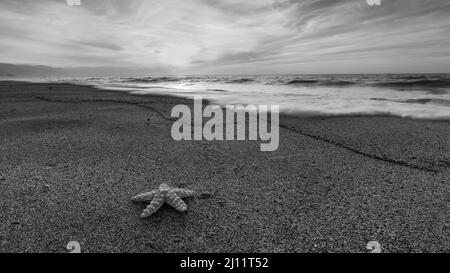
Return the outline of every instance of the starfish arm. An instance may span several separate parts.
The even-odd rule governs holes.
[[[134,202],[147,202],[153,200],[157,192],[157,190],[152,190],[152,191],[140,194],[133,197],[130,199]]]
[[[188,190],[180,188],[173,188],[172,191],[181,198],[191,197],[195,195],[195,192],[192,190]]]
[[[187,206],[185,202],[176,194],[172,191],[169,191],[166,200],[166,202],[177,210],[181,212],[185,212],[187,210]]]
[[[142,213],[141,216],[141,218],[145,218],[150,216],[155,212],[163,205],[164,201],[164,196],[161,192],[157,192],[151,202]]]

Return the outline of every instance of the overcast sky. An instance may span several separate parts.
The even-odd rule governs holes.
[[[450,72],[450,0],[382,0],[382,6],[368,6],[365,0],[170,0],[84,0],[80,6],[69,6],[66,0],[0,0],[0,63],[35,64],[62,67],[89,66],[110,66],[152,69],[182,74],[261,74],[284,73],[345,73]]]

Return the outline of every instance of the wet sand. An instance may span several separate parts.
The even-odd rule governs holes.
[[[260,152],[260,143],[251,141],[174,141],[169,133],[173,122],[169,117],[172,107],[177,104],[193,104],[187,99],[159,96],[139,96],[118,92],[97,90],[86,86],[0,82],[0,252],[70,252],[65,248],[69,241],[80,241],[82,252],[369,252],[365,245],[371,241],[379,241],[383,252],[450,252],[450,122],[421,121],[387,117],[348,117],[314,118],[280,117],[280,148],[274,152]],[[139,215],[145,206],[130,202],[130,197],[157,187],[161,182],[195,190],[199,195],[185,200],[189,211],[182,215],[166,205],[149,219],[140,219]]]

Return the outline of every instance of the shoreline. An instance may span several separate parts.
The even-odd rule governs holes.
[[[69,252],[64,248],[70,240],[80,241],[83,252],[365,252],[368,241],[379,241],[384,252],[449,252],[450,224],[447,218],[450,210],[450,146],[450,123],[446,121],[431,121],[379,116],[361,117],[356,116],[303,118],[280,115],[280,149],[272,153],[260,153],[257,141],[172,141],[170,131],[170,107],[181,103],[191,105],[192,100],[166,95],[141,95],[118,91],[101,90],[82,85],[0,81],[0,135],[1,141],[0,192],[0,252]],[[149,219],[138,218],[143,206],[130,203],[129,198],[138,193],[155,188],[163,182],[196,190],[200,195],[187,201],[188,214],[181,214],[166,206]]]
[[[415,121],[436,122],[445,122],[450,124],[450,118],[439,118],[431,117],[423,118],[418,118],[407,116],[402,116],[382,113],[378,114],[371,113],[365,114],[357,113],[359,114],[303,114],[292,112],[280,112],[280,117],[304,119],[308,119],[325,118],[329,119],[334,118],[344,118],[348,117],[361,118],[377,117],[382,118],[396,118]],[[117,90],[102,88],[93,84],[71,83],[45,82],[38,82],[19,80],[1,80],[0,78],[0,83],[20,83],[35,84],[58,85],[76,86],[89,87],[96,90],[100,92],[121,92],[132,96],[145,97],[164,97],[177,99],[181,99],[189,101],[193,101],[193,99],[185,96],[172,94],[152,93],[145,94],[133,93],[137,91],[131,91],[116,89]],[[213,100],[202,98],[202,100],[204,105],[213,104]],[[385,75],[383,74],[372,74],[375,75]],[[445,72],[441,75],[447,75]],[[225,106],[221,105],[222,109]],[[430,75],[435,75],[435,73]]]

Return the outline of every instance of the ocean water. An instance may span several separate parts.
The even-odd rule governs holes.
[[[279,105],[281,113],[288,113],[301,116],[331,116],[354,115],[388,115],[408,118],[442,120],[450,120],[450,74],[403,75],[388,75],[280,75],[258,76],[177,76],[130,78],[89,78],[59,79],[59,81],[93,85],[102,89],[109,89],[139,94],[167,94],[190,98],[200,96],[221,105],[239,104],[270,105]]]

